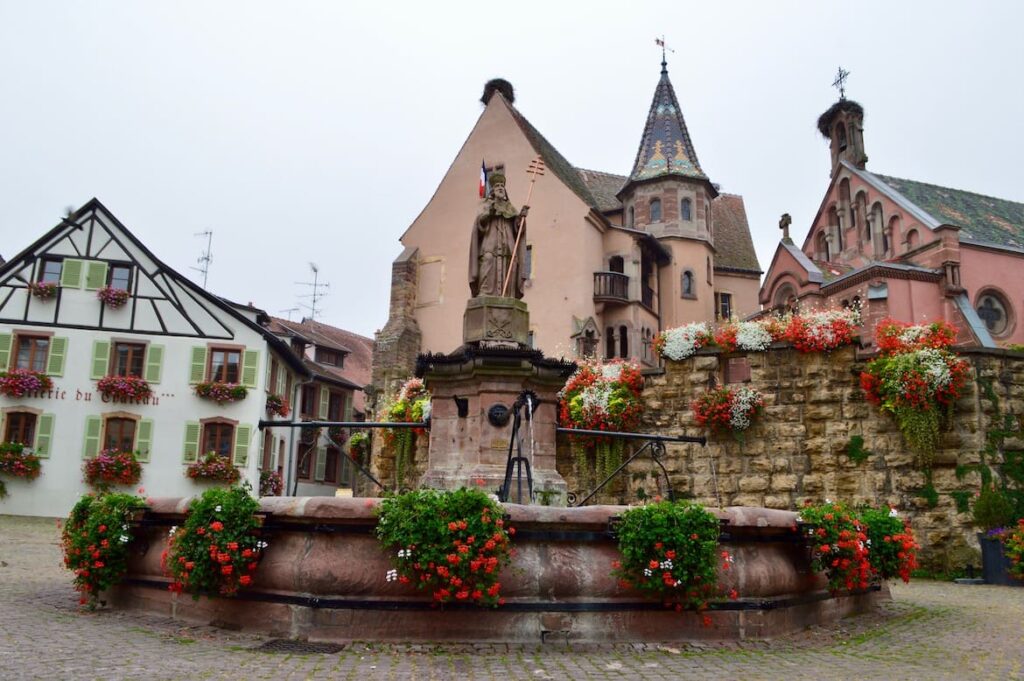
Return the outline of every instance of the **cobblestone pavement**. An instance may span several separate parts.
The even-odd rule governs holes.
[[[1024,588],[969,586],[924,581],[893,587],[893,600],[871,614],[846,619],[836,626],[814,629],[774,641],[691,645],[622,645],[566,647],[565,643],[530,646],[471,645],[401,646],[355,643],[334,654],[271,654],[252,650],[265,641],[260,637],[177,622],[153,616],[104,611],[81,612],[68,575],[61,567],[55,522],[0,516],[0,679],[305,679],[309,678],[436,679],[675,679],[679,678],[748,679],[1024,679]]]

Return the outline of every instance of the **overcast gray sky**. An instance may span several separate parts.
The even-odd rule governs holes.
[[[968,2],[598,2],[343,3],[337,2],[65,2],[0,0],[0,255],[13,256],[55,224],[64,209],[97,197],[167,264],[189,275],[206,243],[195,232],[214,230],[209,290],[282,316],[297,303],[312,260],[332,286],[320,319],[369,336],[386,322],[391,261],[400,251],[397,239],[429,199],[482,109],[478,101],[485,80],[500,75],[514,83],[519,109],[575,166],[628,174],[661,67],[654,37],[664,33],[671,48],[669,70],[703,168],[723,190],[743,195],[762,268],[767,268],[778,239],[777,216],[790,211],[798,240],[804,236],[828,182],[828,148],[815,129],[816,117],[838,97],[830,85],[839,64],[851,71],[847,94],[866,108],[865,145],[874,171],[1024,202],[1019,161],[1024,155],[1022,86],[1024,2]]]

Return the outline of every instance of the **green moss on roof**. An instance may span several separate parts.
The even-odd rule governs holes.
[[[961,228],[961,238],[1024,249],[1024,203],[1010,201],[966,191],[876,174],[878,178],[928,213],[940,223],[956,225]]]

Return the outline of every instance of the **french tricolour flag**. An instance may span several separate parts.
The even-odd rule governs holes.
[[[487,173],[485,163],[482,159],[480,176],[479,185],[479,197],[484,198],[487,193]]]

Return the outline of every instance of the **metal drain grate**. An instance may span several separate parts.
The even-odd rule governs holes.
[[[333,643],[324,643],[285,639],[271,639],[253,650],[259,652],[281,654],[332,654],[337,653],[344,649],[344,645]]]

